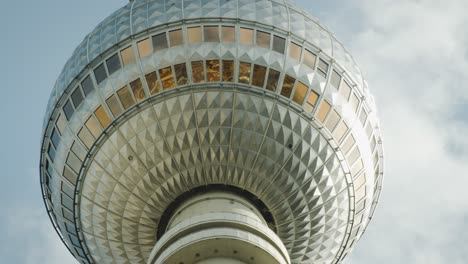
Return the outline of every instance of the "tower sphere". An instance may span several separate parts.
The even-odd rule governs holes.
[[[374,101],[358,67],[340,42],[315,19],[287,0],[134,0],[118,10],[98,25],[76,49],[66,64],[53,89],[45,116],[40,163],[41,186],[46,207],[55,229],[73,256],[81,263],[340,263],[364,232],[374,212],[381,189],[383,173],[382,142]]]

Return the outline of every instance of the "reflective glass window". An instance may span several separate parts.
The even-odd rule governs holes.
[[[53,145],[51,144],[49,144],[48,150],[48,154],[52,162],[54,161],[55,157],[56,151]]]
[[[67,100],[67,101],[63,107],[63,111],[68,121],[69,120],[72,116],[74,112],[74,109],[70,101],[71,100]]]
[[[364,108],[362,108],[361,111],[359,118],[362,125],[364,127],[365,124],[367,120],[368,115]]]
[[[72,235],[69,235],[71,241],[74,246],[79,247],[81,246],[79,241],[77,237]]]
[[[257,33],[256,42],[257,46],[265,48],[270,49],[270,41],[271,37],[270,33],[259,31],[257,31]]]
[[[222,72],[223,70],[223,75],[222,77],[224,82],[233,82],[234,80],[234,61],[228,60],[223,60],[222,63],[222,68],[223,66]]]
[[[355,194],[355,200],[358,201],[363,200],[361,199],[365,198],[366,194],[366,186],[363,186],[357,190]],[[361,209],[358,209],[357,212],[361,211]]]
[[[51,164],[50,164],[48,160],[46,160],[46,170],[49,175],[50,178],[53,174],[53,168]]]
[[[222,37],[222,41],[230,43],[235,42],[235,27],[231,26],[222,26],[221,29]]]
[[[298,82],[295,89],[293,97],[293,101],[294,101],[300,105],[302,105],[305,99],[306,95],[308,91],[308,87],[304,84],[302,82]]]
[[[111,75],[121,68],[120,57],[119,59],[118,53],[117,53],[113,55],[113,56],[106,60],[106,63],[109,74]]]
[[[135,99],[137,103],[143,101],[145,98],[146,97],[142,82],[141,81],[140,79],[137,79],[130,83],[130,86],[133,93]]]
[[[192,71],[192,79],[194,83],[201,83],[205,81],[204,66],[203,61],[195,61],[191,63]]]
[[[330,84],[337,89],[340,85],[341,80],[341,76],[334,70],[332,72],[331,81],[330,79]]]
[[[295,78],[294,78],[290,76],[286,75],[284,79],[283,86],[282,85],[281,95],[289,98],[291,96],[292,90],[294,86],[295,82]]]
[[[210,82],[215,82],[220,80],[220,62],[217,60],[207,60],[206,63],[207,81]]]
[[[169,65],[169,67],[163,68],[159,70],[159,74],[161,79],[162,86],[164,90],[170,89],[175,87],[175,83],[172,71],[172,69]]]
[[[186,64],[185,63],[181,63],[181,64],[174,65],[174,69],[176,78],[177,86],[184,85],[188,83],[188,77],[187,73]]]
[[[64,116],[61,114],[60,114],[57,119],[56,124],[56,126],[60,134],[63,135],[64,130],[66,126],[66,122]]]
[[[364,167],[364,165],[362,159],[359,160],[359,161],[354,164],[351,170],[351,174],[354,178]],[[354,184],[355,188],[358,188],[362,186],[365,182],[365,176],[365,172],[355,179]]]
[[[333,131],[338,123],[340,119],[340,116],[336,110],[332,110],[330,114],[326,122],[325,121],[325,126],[329,131]]]
[[[77,179],[77,175],[71,170],[66,166],[64,166],[63,176],[71,183],[74,185],[75,184]]]
[[[319,95],[315,92],[312,90],[311,90],[305,106],[305,110],[309,113],[312,113],[318,99]]]
[[[299,61],[301,58],[302,51],[302,47],[298,45],[295,43],[291,42],[290,44],[289,51],[289,55],[290,57]]]
[[[105,128],[110,124],[110,120],[103,106],[101,105],[94,112],[101,125]]]
[[[319,120],[322,124],[323,123],[329,112],[331,108],[331,106],[325,99],[320,106],[319,110],[318,111],[316,116],[318,121]]]
[[[354,145],[355,144],[355,140],[353,136],[351,135],[343,142],[342,147],[343,153],[347,154]]]
[[[138,42],[137,45],[140,58],[142,58],[150,55],[152,51],[151,46],[150,40],[149,39],[145,39],[143,40]]]
[[[351,88],[347,82],[343,81],[341,84],[340,89],[339,91],[342,96],[347,100],[349,99],[351,92]]]
[[[202,40],[201,27],[190,27],[192,28],[188,28],[187,32],[188,36],[188,41],[190,44],[197,43],[201,42]]]
[[[156,72],[152,72],[150,73],[145,75],[145,78],[151,95],[153,95],[159,92],[160,90],[160,84]]]
[[[86,127],[84,125],[84,128],[83,126],[78,134],[78,136],[80,139],[88,149],[91,148],[94,142],[94,139],[92,135]]]
[[[94,137],[94,138],[98,138],[102,131],[102,129],[96,118],[92,115],[91,115],[86,122],[85,125],[89,130]]]
[[[107,72],[106,72],[104,64],[103,63],[98,66],[98,67],[94,69],[94,73],[96,81],[99,84],[107,78]]]
[[[75,221],[74,220],[74,217],[72,213],[65,209],[62,209],[62,213],[65,219],[66,219],[71,222]]]
[[[132,64],[135,60],[135,56],[133,51],[132,46],[130,46],[122,50],[121,51],[121,55],[123,64],[126,65]]]
[[[88,95],[93,91],[94,91],[94,85],[90,75],[89,75],[81,82],[81,86],[83,91],[86,97]]]
[[[136,103],[135,102],[132,96],[129,91],[127,86],[122,87],[117,93],[120,100],[125,110],[126,110]]]
[[[348,163],[352,165],[353,164],[355,163],[360,156],[360,152],[358,148],[359,147],[357,147],[353,149],[347,156]]]
[[[366,132],[370,140],[370,136],[371,137],[373,132],[373,128],[371,122],[368,122],[366,128]]]
[[[266,76],[266,72],[267,68],[263,66],[258,65],[254,65],[254,69],[252,79],[252,85],[263,88],[262,87],[264,86]]]
[[[311,52],[307,50],[305,50],[304,58],[303,63],[312,69],[316,68],[315,67],[316,59],[316,55]]]
[[[63,182],[62,182],[61,186],[62,185],[61,189],[63,193],[64,193],[71,198],[73,198],[74,194],[74,189],[67,184]],[[67,230],[68,232],[68,227]]]
[[[253,29],[241,28],[240,29],[240,44],[245,45],[253,45],[254,37],[254,33]]]
[[[62,205],[66,208],[70,210],[73,210],[73,205],[74,207],[73,201],[72,199],[63,194],[61,194]],[[78,244],[79,246],[79,243]]]
[[[76,110],[79,106],[82,102],[84,98],[79,87],[76,87],[76,88],[71,95],[71,97],[73,104]]]
[[[74,154],[82,161],[85,159],[86,155],[86,151],[75,141],[76,142],[73,142],[71,149]]]
[[[350,99],[351,108],[355,114],[358,110],[359,106],[359,99],[355,93],[353,93]]]
[[[119,116],[122,112],[122,109],[120,105],[116,96],[114,95],[113,95],[106,99],[106,103],[111,111],[114,117],[115,117]]]
[[[152,37],[153,45],[153,49],[155,52],[160,50],[168,48],[168,44],[166,32],[162,33],[161,33]]]
[[[76,231],[74,227],[74,226],[71,225],[65,222],[65,224],[67,232],[72,233],[76,233]],[[71,197],[73,197],[72,195]]]
[[[318,69],[322,71],[325,74],[327,74],[329,65],[324,60],[320,59],[319,60]]]
[[[218,29],[218,26],[204,26],[204,38],[205,42],[218,42],[220,41]]]
[[[270,69],[268,75],[267,83],[266,88],[267,89],[271,91],[276,92],[280,75],[280,72],[272,69]]]
[[[82,164],[81,162],[78,158],[73,152],[69,152],[69,153],[66,160],[66,164],[70,166],[70,167],[74,172],[78,174],[80,170]]]
[[[50,138],[52,142],[55,147],[58,147],[58,145],[60,142],[60,137],[56,129],[53,129],[52,134],[51,132],[51,136]]]
[[[248,84],[250,83],[251,63],[241,62],[239,64],[239,80],[238,78],[239,83],[243,83]]]
[[[184,44],[183,43],[183,37],[182,30],[180,29],[172,31],[170,31],[169,34],[170,43],[171,47],[172,47]]]
[[[286,40],[283,38],[275,35],[273,39],[273,50],[282,54],[284,54],[285,48],[285,46]]]
[[[349,128],[348,127],[344,122],[342,119],[338,125],[335,130],[333,134],[333,135],[338,142],[342,140],[343,137],[347,132]]]
[[[377,143],[375,137],[373,137],[371,143],[371,150],[374,150],[376,146]]]

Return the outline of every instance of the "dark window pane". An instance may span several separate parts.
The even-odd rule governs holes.
[[[300,105],[302,105],[306,96],[308,89],[308,87],[302,83],[300,82],[298,82],[296,86],[295,91],[293,97],[293,101],[294,101]]]
[[[160,90],[160,85],[157,76],[156,72],[151,72],[153,73],[150,73],[145,76],[149,90],[150,90],[150,94],[153,95],[159,92]]]
[[[107,74],[105,69],[104,64],[100,64],[96,69],[94,69],[95,78],[97,83],[99,84],[107,78]]]
[[[159,34],[152,37],[153,43],[153,47],[154,51],[157,51],[168,48],[167,37],[165,32],[160,34]]]
[[[253,45],[253,41],[254,31],[251,29],[241,28],[240,31],[240,44],[245,45]]]
[[[106,102],[114,117],[115,117],[119,116],[122,112],[122,110],[117,98],[114,94],[107,99],[106,98]]]
[[[220,64],[218,60],[209,60],[207,61],[206,62],[207,80],[209,82],[213,82],[221,80],[220,79]]]
[[[52,132],[51,136],[51,140],[55,147],[57,147],[60,141],[60,137],[56,129],[55,128]]]
[[[257,31],[257,35],[256,42],[257,46],[269,49],[270,47],[270,33],[263,32],[261,31]]]
[[[77,237],[72,235],[69,235],[70,238],[73,245],[77,247],[80,247],[81,246]]]
[[[74,233],[75,235],[76,231],[75,229],[74,226],[71,225],[66,222],[65,223],[65,224],[67,232],[72,233]],[[62,183],[62,189],[63,189],[65,185]],[[71,197],[73,197],[72,195]]]
[[[148,39],[144,39],[146,40],[139,41],[137,44],[139,54],[140,58],[142,58],[150,55],[152,51],[151,52],[151,47],[150,40]]]
[[[76,88],[72,94],[71,93],[71,97],[75,110],[81,104],[84,98],[79,87],[76,87]]]
[[[184,44],[183,43],[183,37],[182,30],[181,29],[177,30],[171,31],[169,33],[170,43],[171,47],[172,47]]]
[[[200,83],[205,81],[204,72],[204,68],[203,61],[195,61],[191,63],[192,69],[192,78],[194,83]]]
[[[205,42],[219,42],[218,26],[205,26],[204,29],[204,36]]]
[[[94,85],[90,75],[88,75],[81,83],[82,88],[85,95],[86,96],[90,94],[94,89]]]
[[[123,64],[126,65],[130,64],[134,62],[135,58],[133,51],[132,46],[130,46],[122,50],[121,51],[121,55]]]
[[[138,79],[130,83],[130,86],[132,90],[134,96],[136,100],[136,102],[141,102],[146,97],[145,92],[143,88],[143,85],[140,79]]]
[[[119,59],[118,53],[117,53],[113,55],[113,56],[106,60],[106,63],[109,74],[111,75],[115,72],[121,68],[120,57]]]
[[[171,67],[167,67],[159,70],[159,74],[160,76],[162,85],[164,90],[170,89],[174,87],[175,87],[174,77],[173,76],[172,69]]]
[[[316,55],[307,50],[305,50],[304,58],[303,63],[312,69],[316,68],[315,67],[316,59]]]
[[[252,85],[257,86],[262,88],[264,86],[265,80],[266,71],[266,67],[258,65],[254,65],[254,70],[252,80]]]
[[[180,64],[174,65],[174,69],[176,77],[176,80],[177,86],[184,85],[188,83],[188,79],[186,65],[187,64],[184,63]]]
[[[278,83],[280,75],[280,72],[272,69],[269,70],[269,71],[267,83],[266,89],[267,89],[274,92],[277,90]]]
[[[221,29],[222,37],[222,41],[225,42],[235,42],[235,27],[231,26],[222,26]]]
[[[123,106],[125,110],[132,106],[135,102],[130,93],[127,86],[122,87],[117,93]]]
[[[282,95],[289,98],[291,95],[292,90],[295,82],[295,79],[294,78],[287,75],[286,75],[284,80],[283,85],[281,92],[281,96]]]
[[[72,116],[74,112],[74,109],[70,101],[71,100],[67,100],[67,101],[64,106],[63,109],[63,111],[68,121],[69,120]]]
[[[201,27],[191,27],[193,28],[188,28],[187,32],[188,36],[188,41],[190,44],[197,43],[201,42],[202,40]]]
[[[55,157],[56,151],[52,144],[49,144],[48,150],[48,154],[52,162],[54,161]]]
[[[234,80],[234,61],[230,61],[224,60],[222,61],[223,73],[223,81],[228,82],[233,82]]]
[[[281,37],[275,35],[273,39],[273,50],[280,53],[284,54],[285,48],[285,39]]]
[[[239,67],[239,83],[242,83],[249,84],[250,82],[251,64],[249,63],[244,62],[240,62]]]

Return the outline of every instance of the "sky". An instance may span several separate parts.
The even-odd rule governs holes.
[[[468,264],[468,136],[468,15],[468,0],[296,0],[298,4],[304,7],[334,33],[353,55],[363,73],[376,100],[382,128],[385,152],[385,175],[383,192],[374,218],[353,252],[346,260],[345,264],[388,264],[403,263],[426,264]],[[39,187],[39,158],[43,116],[51,89],[63,66],[77,45],[97,24],[114,11],[125,4],[128,0],[83,0],[77,1],[44,0],[40,1],[5,1],[0,10],[2,63],[0,63],[1,96],[3,100],[0,106],[0,141],[3,148],[0,152],[1,181],[0,202],[0,263],[28,264],[39,263],[57,264],[76,263],[57,236],[46,214]]]

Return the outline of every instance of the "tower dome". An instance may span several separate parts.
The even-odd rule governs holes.
[[[41,154],[41,186],[46,207],[55,228],[70,252],[83,263],[340,263],[351,250],[366,228],[374,212],[381,189],[383,173],[383,156],[382,141],[374,101],[362,76],[352,57],[330,32],[309,15],[287,0],[134,0],[118,10],[98,25],[82,42],[65,65],[53,89],[45,116]]]

